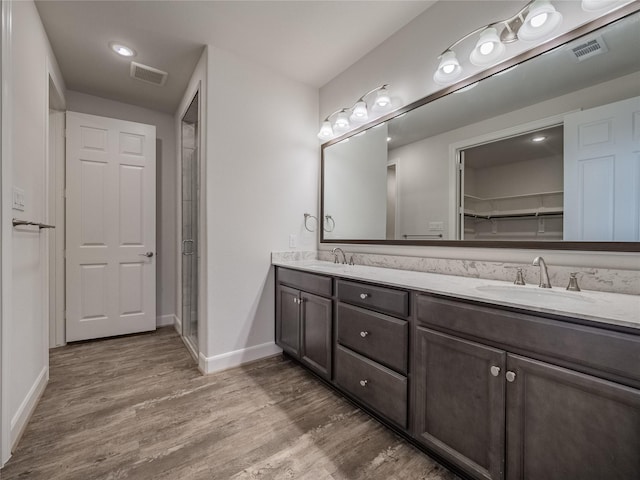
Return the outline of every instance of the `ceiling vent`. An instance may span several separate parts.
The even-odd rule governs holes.
[[[167,80],[168,73],[152,67],[135,62],[131,62],[130,76],[138,80],[158,86],[163,86]]]
[[[576,60],[580,62],[587,59],[600,54],[606,53],[608,49],[601,36],[599,36],[592,39],[582,43],[572,48],[571,50],[574,55]]]

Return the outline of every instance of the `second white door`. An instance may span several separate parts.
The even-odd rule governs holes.
[[[154,330],[156,325],[155,272],[156,159],[155,126],[67,111],[66,210],[66,341],[74,341]]]

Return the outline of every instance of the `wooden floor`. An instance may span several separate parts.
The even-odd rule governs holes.
[[[131,479],[149,480],[172,479],[272,479],[453,480],[455,476],[338,395],[296,364],[279,356],[214,375],[201,376],[174,329],[164,328],[155,333],[90,342],[52,350],[49,385],[12,458],[0,473],[0,479],[58,480]]]

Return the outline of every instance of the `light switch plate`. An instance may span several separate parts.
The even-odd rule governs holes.
[[[13,200],[12,205],[13,210],[25,211],[25,195],[24,190],[14,186],[13,188],[12,195]]]
[[[294,234],[290,234],[289,237],[289,247],[291,248],[295,248],[297,245],[297,236]]]

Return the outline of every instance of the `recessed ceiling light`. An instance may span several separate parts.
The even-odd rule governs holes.
[[[112,50],[116,53],[122,56],[128,57],[132,57],[135,56],[136,52],[132,49],[126,46],[119,43],[111,42],[109,45]]]
[[[541,142],[545,140],[546,140],[547,137],[545,136],[536,136],[532,138],[531,141],[536,142]]]

